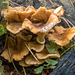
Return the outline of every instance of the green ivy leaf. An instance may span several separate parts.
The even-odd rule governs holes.
[[[8,1],[2,1],[2,3],[8,3],[10,1],[6,0]]]
[[[42,72],[44,68],[45,67],[41,66],[39,67],[34,70],[36,74],[38,74]]]
[[[56,51],[60,46],[56,44],[55,43],[53,40],[51,40],[50,45],[46,45],[46,49],[47,49],[49,53],[56,53]]]
[[[46,63],[50,64],[51,65],[55,65],[59,62],[58,61],[50,59],[45,59]]]
[[[47,49],[49,53],[56,53],[56,46],[53,40],[52,42],[51,40],[50,45],[46,45],[46,49]]]
[[[55,69],[56,67],[57,66],[52,66],[54,65],[50,66],[51,69]]]
[[[2,36],[2,35],[7,33],[7,30],[5,26],[1,25],[0,26],[0,36]]]

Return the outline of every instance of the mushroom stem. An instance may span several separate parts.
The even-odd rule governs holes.
[[[39,61],[35,55],[33,53],[26,43],[24,43],[25,45],[28,49],[35,59],[36,60],[39,62]]]

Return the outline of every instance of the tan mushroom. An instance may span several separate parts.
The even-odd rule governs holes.
[[[45,33],[38,33],[38,36],[36,38],[37,42],[41,44],[44,44],[45,42],[45,35],[48,35]]]
[[[11,23],[6,26],[7,30],[14,34],[19,33],[22,29],[22,23],[20,23],[14,22],[16,23]]]
[[[28,55],[25,60],[25,63],[29,65],[39,65],[44,63],[46,61],[44,60],[38,60],[40,61],[35,60],[35,59],[32,55]]]
[[[45,33],[49,31],[51,28],[52,30],[52,27],[61,22],[61,21],[57,15],[56,14],[59,14],[57,13],[62,11],[61,8],[62,10],[62,6],[59,11],[58,9],[55,9],[55,11],[49,16],[48,20],[45,24],[43,23],[33,23],[27,19],[25,19],[22,26],[23,28],[28,30],[35,34],[40,33]],[[56,10],[57,10],[59,12],[55,13]],[[42,17],[41,19],[43,19]],[[59,8],[59,7],[58,6],[58,8]],[[38,10],[39,12],[39,9]],[[37,12],[37,11],[36,10],[36,12]],[[42,10],[42,12],[43,12],[43,11]],[[33,15],[34,15],[34,14],[33,13]],[[37,15],[37,14],[36,13],[36,15]],[[61,13],[61,15],[62,15],[62,14]],[[43,17],[44,17],[44,16],[43,15]],[[35,16],[35,18],[36,18],[36,17]]]
[[[48,21],[49,17],[54,11],[54,9],[47,10],[45,7],[41,7],[31,16],[31,20],[32,19],[36,21],[36,20],[39,21],[47,23],[46,22]]]
[[[70,41],[75,35],[75,27],[69,28],[64,28],[61,26],[58,26],[54,27],[54,32],[47,35],[49,41],[50,40],[55,40],[55,44],[56,43],[61,46],[63,46],[67,45]]]
[[[39,44],[38,42],[34,41],[32,42],[26,42],[26,43],[30,49],[35,50],[33,51],[39,52],[43,50],[44,48],[44,44]]]
[[[13,59],[17,61],[21,60],[21,59],[29,53],[29,51],[25,45],[24,44],[22,40],[22,38],[21,40],[18,36],[15,42],[15,40],[12,39],[14,38],[10,39],[10,36],[8,40],[9,44],[9,49],[8,48],[0,55],[9,61],[10,63],[12,60]],[[9,60],[10,58],[9,57],[9,50],[10,50],[11,57],[11,61]],[[8,56],[6,56],[4,55],[8,55]],[[17,41],[17,42],[16,43],[16,41]]]
[[[20,7],[9,7],[8,12],[7,14],[4,15],[4,16],[6,20],[10,21],[11,22],[11,21],[20,21],[20,22],[23,22],[25,18],[30,18],[32,14],[34,14],[36,10],[35,9],[33,6],[28,6],[26,9],[24,7],[21,6]],[[12,8],[10,9],[10,8]],[[11,10],[12,9],[12,10]]]
[[[16,35],[19,36],[21,38],[26,41],[30,41],[32,37],[32,35],[23,35],[22,32],[20,32]]]
[[[23,59],[19,61],[19,65],[22,66],[27,67],[32,66],[30,64],[26,64],[25,61],[25,59]]]
[[[52,54],[50,53],[45,49],[44,48],[41,52],[37,53],[34,54],[36,55],[38,59],[42,59],[51,58],[59,58],[60,56],[60,55],[57,50],[56,53]]]

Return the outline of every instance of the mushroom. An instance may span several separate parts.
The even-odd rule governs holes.
[[[25,61],[24,57],[23,59],[19,61],[19,65],[22,66],[27,67],[32,66],[30,64],[26,64]]]
[[[33,35],[23,35],[22,31],[21,33],[20,31],[17,35],[18,36],[24,40],[27,41],[31,40],[32,36]]]
[[[60,56],[57,50],[56,53],[53,54],[48,52],[46,49],[43,49],[41,52],[37,53],[34,54],[36,55],[38,59],[42,59],[51,58],[59,58]]]
[[[39,52],[43,50],[44,48],[44,44],[39,44],[38,42],[34,41],[32,42],[26,42],[26,43],[30,49],[35,50],[33,51]]]
[[[35,60],[33,56],[32,55],[28,55],[25,60],[25,63],[29,65],[39,65],[44,63],[46,61],[44,60],[38,60],[40,61]]]
[[[49,40],[54,40],[55,42],[56,43],[61,46],[64,46],[68,44],[71,39],[75,36],[75,27],[69,28],[64,28],[61,26],[55,26],[54,28],[54,32],[53,33],[49,33],[47,36],[48,40],[51,41]]]
[[[33,23],[27,19],[25,19],[22,26],[23,28],[28,30],[35,34],[41,33],[45,33],[49,31],[51,28],[52,30],[52,27],[61,22],[61,21],[57,15],[55,15],[61,12],[63,8],[61,7],[60,6],[60,10],[56,9],[55,8],[55,11],[49,16],[48,20],[45,24],[43,23]],[[55,13],[56,10],[57,10],[59,12]],[[39,10],[39,9],[35,12],[37,13]],[[44,11],[43,9],[42,13]],[[41,13],[40,11],[39,15]],[[41,19],[43,19],[42,17]],[[58,8],[59,8],[59,7],[58,6]],[[33,15],[34,15],[34,14],[33,13]],[[37,14],[36,13],[36,15],[37,15]],[[62,14],[61,13],[61,15],[62,15]],[[41,15],[40,16],[41,18]],[[43,15],[43,17],[44,17],[44,16]],[[36,17],[35,16],[35,18],[36,18]]]
[[[23,40],[18,37],[15,40],[13,38],[11,39],[11,37],[8,38],[8,42],[9,42],[9,48],[8,48],[0,55],[9,61],[9,62],[11,62],[9,59],[10,59],[9,57],[9,50],[10,50],[10,55],[11,55],[11,58],[13,58],[11,60],[13,59],[17,61],[21,60],[25,56],[29,53],[29,51],[27,48],[24,44],[22,40]],[[8,55],[8,56],[5,56],[5,55]],[[15,41],[15,42],[14,42]]]
[[[47,10],[45,7],[40,7],[31,17],[31,19],[37,21],[35,20],[43,22],[47,23],[46,22],[48,21],[49,17],[54,11],[54,9]]]
[[[15,23],[10,23],[6,26],[7,30],[14,34],[19,33],[22,29],[22,23],[13,22]]]
[[[35,8],[32,6],[28,6],[25,10],[25,8],[21,6],[19,7],[9,7],[8,12],[5,14],[4,12],[4,16],[5,20],[7,20],[11,22],[14,21],[23,22],[25,18],[28,18],[29,19],[33,13],[34,14],[36,12]],[[11,9],[10,10],[10,8],[11,8]],[[2,11],[2,13],[3,13],[3,12]]]
[[[44,44],[45,42],[45,37],[46,33],[39,33],[37,37],[36,38],[37,42],[41,44]]]

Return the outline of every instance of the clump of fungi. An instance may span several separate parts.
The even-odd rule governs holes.
[[[64,13],[64,8],[63,10],[62,6],[59,7],[55,9],[51,9],[47,10],[45,7],[41,7],[37,9],[36,9],[32,6],[27,6],[29,7],[25,8],[21,6],[15,7],[10,7],[9,5],[8,10],[6,9],[2,11],[2,15],[4,15],[5,20],[9,21],[8,22],[8,25],[6,27],[9,32],[8,32],[9,34],[7,38],[7,44],[5,50],[1,55],[3,57],[9,61],[10,62],[12,62],[14,58],[15,61],[19,61],[19,63],[21,66],[25,66],[25,67],[29,66],[34,65],[36,66],[44,63],[45,61],[45,59],[50,58],[59,58],[60,56],[59,52],[58,51],[57,49],[56,52],[57,53],[49,53],[46,48],[46,39],[48,39],[48,41],[54,40],[56,44],[61,45],[59,46],[64,46],[68,44],[70,40],[74,37],[75,33],[75,27],[69,28],[64,28],[61,26],[54,26],[61,22],[62,21],[58,18]],[[9,51],[10,49],[10,53],[9,55]],[[10,57],[11,54],[11,59]]]

